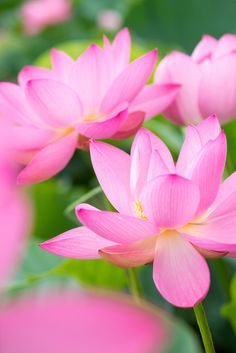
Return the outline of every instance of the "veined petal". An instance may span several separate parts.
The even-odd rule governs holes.
[[[186,132],[186,136],[180,152],[178,160],[176,166],[178,174],[183,175],[183,176],[187,175],[188,168],[191,163],[201,150],[209,141],[214,140],[220,135],[221,129],[218,118],[214,114],[205,119],[196,126],[192,125],[188,126]]]
[[[86,259],[95,259],[100,257],[99,252],[100,249],[114,245],[115,243],[101,237],[91,231],[87,228],[82,226],[82,227],[75,228],[65,232],[62,234],[46,241],[39,245],[43,249],[51,253],[61,256],[69,258]]]
[[[48,145],[37,153],[30,162],[20,173],[18,177],[18,184],[28,184],[40,182],[50,178],[62,170],[69,161],[75,151],[77,138],[77,134],[73,133],[67,135]]]
[[[53,75],[55,79],[59,77],[62,82],[68,83],[69,79],[69,76],[71,72],[74,62],[72,58],[64,52],[53,48],[50,52],[51,56],[52,68]]]
[[[145,113],[141,111],[136,111],[132,113],[128,113],[128,115],[126,119],[122,125],[121,126],[119,130],[116,134],[112,136],[112,139],[125,139],[135,134],[139,129],[141,127],[145,117]]]
[[[186,179],[177,175],[169,174],[170,175],[160,176],[147,183],[142,193],[140,198],[144,213],[150,221],[154,222],[158,227],[165,228],[175,228],[184,225],[194,218],[198,207],[200,197],[198,187],[189,180]]]
[[[224,216],[230,213],[235,212],[236,214],[236,172],[233,173],[233,174],[226,179],[224,181],[219,187],[219,191],[213,203],[208,211],[208,215],[207,219],[210,220],[216,219],[216,218]]]
[[[205,260],[190,243],[175,232],[169,232],[166,234],[160,235],[157,240],[156,253],[154,260],[153,273],[154,282],[157,288],[166,300],[178,307],[193,307],[203,300],[208,291],[210,283],[210,275],[208,266]]]
[[[109,246],[100,250],[99,252],[101,256],[110,262],[118,266],[123,267],[134,267],[143,265],[149,263],[153,261],[155,249],[156,241],[156,235],[155,237],[147,238],[133,243],[117,245]]]
[[[156,61],[157,52],[158,51],[154,50],[150,52],[137,59],[128,65],[115,80],[107,92],[103,100],[100,108],[102,112],[108,113],[114,109],[121,102],[131,102],[135,97],[141,90],[150,76],[154,68]]]
[[[114,67],[116,74],[118,74],[125,69],[129,62],[130,53],[131,45],[131,39],[129,31],[126,27],[117,34],[112,43],[111,48],[113,56],[114,63]]]
[[[143,187],[148,180],[148,172],[150,165],[150,160],[153,151],[157,151],[160,157],[159,164],[156,165],[156,173],[160,172],[161,175],[163,168],[163,163],[170,172],[173,172],[175,170],[173,159],[168,149],[164,143],[156,136],[148,130],[144,128],[141,128],[136,135],[132,145],[131,152],[131,165],[130,182],[132,193],[137,197],[138,197]],[[152,171],[152,175],[155,173]]]
[[[18,76],[18,81],[20,85],[20,86],[24,87],[27,82],[31,80],[38,79],[53,79],[53,75],[51,71],[49,69],[33,66],[25,66],[20,72]]]
[[[118,243],[128,243],[149,237],[158,234],[159,230],[155,225],[148,221],[143,219],[130,216],[123,215],[115,212],[95,210],[93,209],[88,209],[87,205],[81,205],[77,206],[76,211],[77,216],[81,223],[88,227],[90,229],[97,234],[111,241]]]
[[[90,144],[90,154],[92,162],[93,167],[97,177],[98,181],[107,197],[114,207],[120,212],[126,214],[132,214],[132,201],[129,184],[130,168],[130,156],[123,151],[111,145],[101,142],[92,141]]]
[[[125,121],[127,117],[128,112],[127,108],[123,108],[119,112],[103,121],[96,121],[88,122],[84,121],[78,122],[76,123],[76,127],[79,133],[89,138],[99,138],[97,139],[103,138],[107,138],[111,137],[118,132],[120,128]]]
[[[213,141],[209,141],[190,165],[186,176],[192,180],[199,188],[200,192],[200,201],[198,210],[198,214],[200,214],[210,206],[214,200],[218,192],[224,169],[226,156],[226,138],[223,132]]]
[[[75,122],[79,120],[82,115],[82,106],[79,98],[75,92],[68,86],[62,83],[53,80],[45,79],[39,79],[30,81],[26,84],[25,89],[26,95],[30,104],[32,108],[39,116],[43,122],[49,126],[57,128],[68,128],[73,126]]]
[[[94,44],[89,46],[89,47],[77,60],[74,64],[69,80],[70,84],[78,94],[83,104],[85,114],[96,112],[99,108],[101,101],[105,94],[107,89],[110,84],[109,70],[109,66],[105,55],[101,48]]]
[[[0,109],[1,115],[8,120],[12,121],[18,125],[21,124],[30,123],[30,125],[38,125],[39,120],[31,110],[29,106],[25,97],[23,89],[19,86],[13,83],[3,82],[0,85]]]
[[[145,112],[145,118],[148,119],[157,115],[164,111],[173,101],[177,94],[180,88],[180,85],[174,84],[152,84],[144,87],[140,92],[134,99],[131,104],[130,110],[133,111],[139,110]]]

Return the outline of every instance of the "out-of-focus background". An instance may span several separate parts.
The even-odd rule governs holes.
[[[109,0],[71,0],[71,9],[65,19],[58,23],[32,28],[24,20],[25,12],[22,7],[25,1],[17,0],[0,0],[0,81],[16,81],[19,70],[25,65],[50,66],[49,49],[55,47],[66,51],[75,58],[92,41],[101,42],[102,35],[107,34],[111,39],[117,31],[125,26],[131,31],[133,42],[133,58],[154,47],[158,47],[160,57],[175,49],[190,53],[204,33],[219,37],[225,33],[236,33],[236,1],[208,0]],[[33,202],[33,224],[28,247],[14,277],[7,286],[7,296],[17,296],[28,292],[31,288],[41,291],[51,286],[100,288],[108,290],[127,291],[127,276],[124,270],[116,268],[102,261],[86,261],[66,260],[47,253],[38,248],[37,244],[77,225],[73,210],[75,204],[87,201],[101,208],[106,208],[106,202],[103,195],[97,187],[98,185],[91,167],[89,156],[85,151],[78,151],[64,171],[49,181],[26,188]],[[212,281],[211,288],[206,303],[207,312],[213,332],[217,353],[231,353],[235,352],[236,308],[236,278],[232,281],[236,266],[236,260],[227,260],[227,274],[214,259],[214,264],[210,262]],[[139,271],[146,298],[174,315],[178,320],[174,343],[168,352],[194,353],[201,352],[194,316],[191,310],[180,310],[173,307],[163,300],[157,292],[152,280],[152,266],[148,265]],[[184,130],[168,122],[162,117],[158,117],[145,124],[167,142],[175,157],[178,153],[184,134]],[[236,147],[236,127],[234,122],[225,129],[231,132],[232,149]],[[224,280],[227,275],[232,282],[230,294],[219,283],[219,276]],[[117,143],[120,147],[129,150],[131,139]],[[189,324],[183,324],[184,319]]]

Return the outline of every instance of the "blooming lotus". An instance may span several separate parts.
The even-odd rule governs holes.
[[[164,115],[176,123],[186,125],[198,122],[212,113],[216,113],[220,121],[224,123],[236,117],[236,35],[226,34],[218,40],[208,35],[205,35],[194,50],[191,56],[175,51],[165,57],[160,64],[155,75],[155,82],[160,83],[177,83],[182,85],[174,101],[166,110]]]
[[[22,5],[21,10],[21,17],[23,24],[25,32],[29,35],[33,35],[41,31],[44,27],[61,22],[66,21],[71,15],[71,7],[70,0],[29,0]]]
[[[53,49],[51,53],[53,66],[51,70],[35,67],[26,67],[19,73],[19,85],[11,83],[0,83],[0,92],[1,113],[10,119],[14,118],[16,133],[16,143],[19,154],[19,159],[27,165],[20,174],[18,179],[19,183],[34,183],[50,178],[64,168],[72,156],[77,147],[82,148],[90,138],[99,139],[111,137],[121,139],[132,135],[141,125],[145,117],[149,118],[157,114],[169,105],[173,99],[178,89],[175,85],[159,85],[155,84],[145,85],[155,66],[157,51],[154,50],[140,57],[129,64],[130,46],[130,36],[128,30],[124,29],[117,35],[112,44],[105,37],[103,49],[93,43],[75,62],[64,53]]]
[[[171,303],[180,307],[192,307],[201,301],[208,292],[210,277],[208,266],[204,257],[226,256],[236,250],[236,227],[234,217],[236,213],[236,172],[221,184],[226,155],[226,139],[215,116],[211,116],[196,126],[189,126],[178,160],[174,162],[168,149],[162,141],[146,129],[141,129],[136,136],[131,149],[131,155],[102,142],[92,142],[90,148],[92,162],[95,172],[105,194],[118,212],[102,211],[86,204],[79,204],[76,209],[77,216],[83,226],[66,232],[40,245],[43,249],[61,256],[83,259],[92,259],[102,257],[119,266],[126,267],[139,266],[153,261],[153,279],[158,290]]]
[[[155,351],[159,353],[164,351],[166,343],[166,338],[170,339],[169,328],[164,317],[157,312],[149,310],[133,304],[126,298],[118,298],[106,295],[97,295],[90,293],[80,293],[64,291],[60,293],[55,292],[42,295],[36,294],[11,301],[6,306],[0,305],[0,338],[1,344],[0,353],[47,353],[52,351],[58,353],[121,353],[150,353]]]

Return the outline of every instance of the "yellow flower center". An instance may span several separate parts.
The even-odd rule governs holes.
[[[134,217],[145,219],[147,219],[146,215],[144,214],[142,206],[140,201],[139,200],[135,200],[133,208],[133,211]]]

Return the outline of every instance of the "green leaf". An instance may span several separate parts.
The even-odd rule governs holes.
[[[227,318],[230,322],[236,334],[236,274],[235,274],[231,282],[230,291],[231,301],[223,306],[221,312],[223,316]]]
[[[101,259],[95,260],[78,260],[70,259],[65,261],[62,265],[58,266],[54,271],[54,275],[65,276],[70,276],[85,285],[94,287],[99,288],[118,290],[123,289],[127,284],[127,276],[125,270],[117,267]]]
[[[71,193],[74,193],[78,191],[77,189],[70,190],[56,179],[51,179],[51,180],[41,183],[33,185],[30,189],[32,195],[34,212],[35,216],[33,234],[37,237],[41,239],[48,239],[65,231],[73,227],[74,227],[75,223],[70,220],[64,215],[64,211],[66,207],[71,201]]]
[[[194,353],[202,353],[202,349],[201,349],[199,341],[191,328],[181,320],[176,319],[178,320],[173,320],[172,323],[174,327],[173,333],[173,337],[170,345],[166,352],[167,353],[175,353],[179,352]]]

